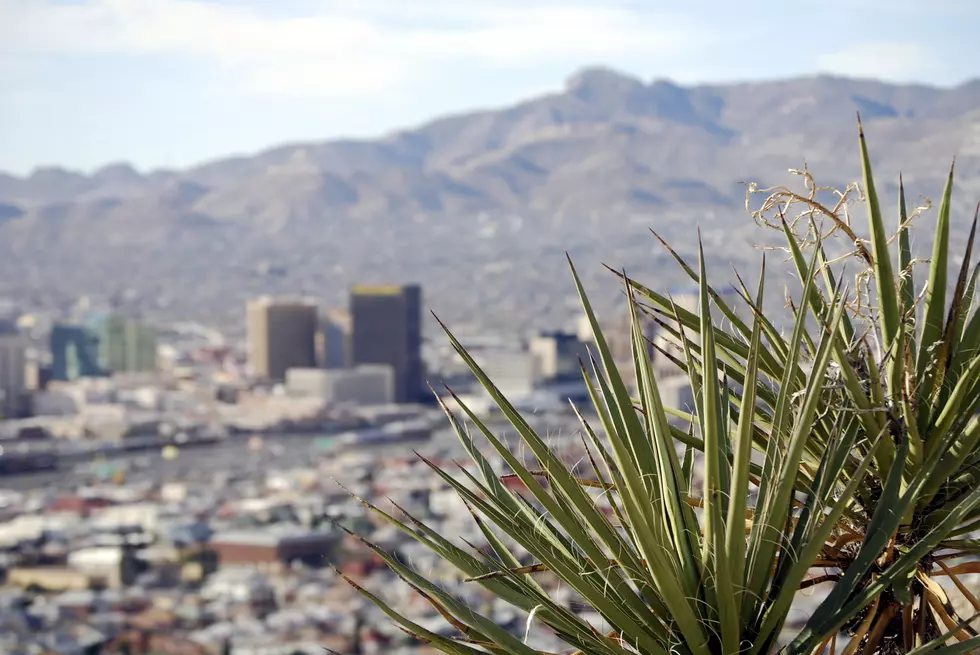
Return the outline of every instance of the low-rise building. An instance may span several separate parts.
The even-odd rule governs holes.
[[[38,589],[51,592],[60,592],[70,590],[85,590],[98,585],[99,581],[88,574],[65,566],[44,566],[42,567],[24,567],[12,568],[7,572],[6,585],[23,589]]]
[[[474,358],[482,370],[505,395],[518,395],[530,393],[542,379],[538,358],[529,350],[488,350],[475,354]]]
[[[293,396],[323,398],[328,404],[344,404],[373,405],[391,403],[394,397],[394,371],[392,367],[382,364],[357,366],[349,369],[326,369],[296,368],[286,371],[286,393]]]
[[[581,379],[580,362],[586,363],[590,360],[587,344],[581,341],[577,335],[563,332],[543,332],[532,338],[529,343],[529,350],[537,359],[538,370],[542,378],[548,380],[558,380]]]
[[[120,547],[108,546],[110,547],[93,547],[77,549],[69,553],[67,559],[68,567],[85,575],[90,579],[101,581],[100,587],[116,588],[132,583],[135,576],[135,569],[127,565],[127,558],[133,558]]]
[[[281,528],[267,527],[260,529],[237,530],[218,533],[213,536],[210,546],[217,554],[221,566],[237,565],[288,564],[297,560],[311,566],[319,567],[325,564],[337,539],[333,533],[309,530],[291,526]]]

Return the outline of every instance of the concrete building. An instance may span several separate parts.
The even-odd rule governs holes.
[[[292,396],[321,398],[326,402],[332,404],[350,403],[361,405],[379,405],[392,403],[394,399],[394,372],[391,366],[380,364],[359,366],[349,369],[289,369],[286,374],[286,393]]]
[[[560,332],[545,332],[537,335],[530,340],[529,347],[530,352],[538,359],[539,373],[544,380],[558,380],[581,379],[580,360],[588,365],[589,355],[587,345],[578,339],[578,335]]]
[[[26,393],[26,345],[25,340],[13,322],[3,321],[0,324],[0,418],[9,418],[22,416],[24,410]]]
[[[124,332],[125,354],[124,365],[122,370],[126,372],[152,372],[157,370],[157,333],[154,327],[134,321],[127,321]]]
[[[265,297],[248,303],[246,313],[248,360],[252,375],[258,379],[276,381],[283,381],[289,368],[314,368],[316,364],[315,343],[318,320],[316,304],[301,300],[278,300]]]
[[[89,590],[95,581],[89,574],[64,566],[50,566],[46,567],[34,567],[12,568],[7,573],[5,585],[15,588],[35,588],[53,592],[58,592],[72,590]]]
[[[300,528],[279,529],[267,527],[262,529],[230,531],[216,534],[211,538],[210,547],[217,553],[220,566],[224,567],[232,565],[288,564],[296,560],[318,567],[324,566],[336,540],[336,535],[327,532],[311,531]]]
[[[28,359],[25,372],[25,383],[28,390],[33,391],[45,390],[52,379],[53,371],[52,366],[43,364],[36,359]]]
[[[98,358],[97,367],[101,372],[112,373],[149,373],[157,370],[157,333],[153,327],[111,312],[92,313],[86,322],[85,328],[95,337],[81,336],[78,341],[90,343],[86,347],[90,355],[94,349]],[[95,368],[89,365],[90,370]],[[93,343],[98,345],[93,348]]]
[[[132,577],[124,575],[125,570],[124,561],[127,556],[123,548],[115,546],[104,547],[98,546],[74,550],[67,555],[67,563],[68,567],[85,575],[91,580],[100,580],[105,587],[115,588],[132,583]]]
[[[351,364],[350,342],[352,329],[352,321],[348,310],[334,308],[327,311],[321,318],[321,328],[317,336],[317,361],[322,368],[331,369],[337,369],[348,368]]]
[[[488,350],[473,354],[475,361],[498,389],[506,395],[515,397],[531,393],[542,380],[538,359],[532,352],[524,350],[502,350]]]
[[[99,362],[99,337],[94,331],[85,326],[79,325],[55,324],[51,329],[49,341],[52,358],[52,379],[62,381],[74,380],[80,377],[92,377],[106,375]]]
[[[148,533],[153,533],[158,529],[160,509],[158,505],[146,502],[115,505],[106,508],[96,513],[92,520],[92,525],[100,529],[113,531],[124,529],[138,529]]]
[[[423,397],[423,376],[421,350],[421,288],[417,285],[401,286],[357,286],[352,289],[350,300],[350,314],[352,322],[351,347],[351,365],[384,364],[393,367],[395,383],[395,401],[402,403],[419,402]]]

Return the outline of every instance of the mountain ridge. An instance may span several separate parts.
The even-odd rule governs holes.
[[[427,280],[427,288],[447,288],[462,266],[486,266],[487,285],[514,289],[555,245],[619,265],[642,262],[652,247],[637,236],[650,226],[684,249],[693,218],[737,259],[751,242],[743,182],[796,185],[786,170],[808,167],[819,184],[842,188],[860,176],[854,112],[861,112],[883,198],[892,196],[901,169],[910,195],[938,197],[952,157],[957,154],[957,202],[971,206],[980,196],[980,79],[949,88],[893,84],[823,75],[765,82],[684,86],[665,80],[643,81],[600,66],[572,74],[563,88],[503,107],[462,113],[433,120],[374,139],[340,139],[290,143],[180,169],[142,172],[123,162],[106,165],[89,175],[47,166],[22,179],[0,173],[0,291],[26,279],[42,296],[56,285],[61,296],[132,285],[135,294],[171,312],[188,297],[182,311],[237,304],[250,293],[309,285],[326,297],[340,297],[349,282],[366,278]],[[255,261],[276,261],[291,272],[272,281],[253,275]],[[123,281],[112,275],[109,261],[137,270]],[[501,256],[514,258],[511,266],[495,263]]]
[[[35,166],[29,173],[20,175],[0,170],[0,181],[7,179],[23,182],[40,173],[55,172],[91,178],[115,169],[127,169],[141,176],[164,176],[175,175],[181,170],[188,171],[229,162],[272,154],[278,151],[311,145],[338,144],[353,144],[382,141],[407,133],[423,130],[435,123],[498,111],[563,93],[584,75],[598,72],[611,74],[621,79],[648,85],[663,84],[684,89],[721,89],[827,81],[879,86],[928,93],[962,92],[980,95],[980,77],[970,79],[954,85],[935,85],[921,82],[909,83],[890,83],[873,78],[853,77],[827,73],[752,81],[717,82],[688,85],[679,84],[669,78],[653,77],[646,83],[639,77],[626,74],[604,66],[590,66],[576,71],[566,79],[564,89],[548,91],[526,100],[489,107],[466,110],[424,120],[416,124],[395,128],[372,136],[358,137],[342,137],[287,141],[262,147],[255,150],[217,155],[186,166],[176,168],[171,166],[139,167],[126,160],[110,160],[87,171],[50,163]],[[869,111],[864,118],[872,118]]]

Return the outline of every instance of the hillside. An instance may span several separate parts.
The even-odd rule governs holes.
[[[178,171],[141,172],[119,163],[89,174],[44,167],[23,178],[0,174],[0,295],[20,288],[55,304],[83,292],[114,294],[152,314],[217,312],[233,320],[243,299],[254,292],[304,289],[329,301],[338,301],[348,283],[364,278],[415,278],[425,283],[432,297],[457,305],[460,266],[469,265],[507,313],[506,299],[492,289],[512,290],[563,268],[559,252],[571,249],[597,269],[599,259],[617,265],[651,266],[652,241],[636,245],[636,235],[649,226],[689,242],[692,220],[730,247],[730,260],[749,258],[750,224],[743,211],[744,179],[767,185],[793,182],[785,171],[807,162],[820,183],[842,186],[858,176],[854,114],[860,111],[870,138],[879,179],[896,179],[901,166],[909,191],[937,197],[951,157],[957,155],[958,196],[965,206],[980,198],[980,80],[947,90],[827,77],[748,84],[683,87],[661,80],[648,83],[599,67],[574,74],[562,90],[505,108],[449,117],[373,140],[296,143]],[[274,279],[255,270],[262,261],[287,271]],[[521,290],[517,307],[533,301],[536,292]],[[489,299],[481,297],[462,313],[475,314]],[[557,301],[547,289],[548,308]]]

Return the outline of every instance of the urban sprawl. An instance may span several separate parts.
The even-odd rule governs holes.
[[[398,582],[378,556],[338,527],[342,525],[449,585],[467,601],[547,652],[561,649],[552,635],[527,628],[526,617],[461,580],[445,563],[361,503],[362,498],[398,515],[405,510],[448,536],[483,548],[486,540],[454,492],[411,451],[462,475],[468,460],[432,392],[448,388],[524,458],[517,437],[444,335],[429,332],[421,288],[412,286],[354,286],[347,309],[323,310],[305,299],[260,297],[246,305],[244,343],[230,343],[217,331],[197,324],[152,325],[81,300],[66,316],[52,317],[9,309],[0,329],[0,652],[12,654],[162,653],[203,654],[390,653],[427,652],[340,578],[338,571],[377,593],[431,631],[452,634],[452,629],[422,597]],[[467,351],[561,457],[573,464],[585,459],[573,403],[588,415],[588,395],[580,364],[589,362],[594,336],[584,316],[580,324],[513,343],[488,334],[456,335]],[[693,404],[687,377],[652,345],[649,350],[666,404],[682,407]],[[625,312],[602,328],[622,375],[633,378],[631,318]],[[576,598],[543,575],[539,581],[572,608]],[[643,319],[649,341],[668,351],[675,346]],[[675,301],[697,311],[694,295],[676,294]],[[520,494],[520,483],[504,478]]]

